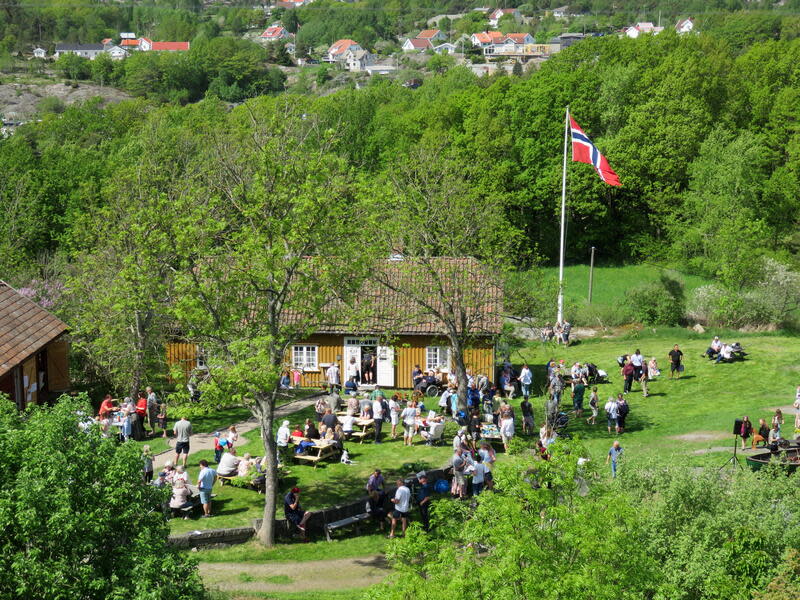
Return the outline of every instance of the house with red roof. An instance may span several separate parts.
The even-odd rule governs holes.
[[[694,23],[692,18],[688,18],[686,19],[682,19],[677,22],[675,29],[678,34],[682,34],[691,33],[694,29]]]
[[[119,45],[123,48],[127,50],[139,50],[139,39],[122,39]]]
[[[259,37],[261,40],[269,42],[292,38],[292,34],[287,31],[284,27],[279,24],[273,24],[264,31]]]
[[[422,30],[415,38],[418,39],[429,40],[432,44],[438,41],[444,41],[447,39],[445,35],[441,30],[437,29]]]
[[[403,52],[423,52],[429,49],[433,50],[433,46],[430,40],[426,39],[413,38],[409,38],[405,40],[402,46]]]
[[[508,15],[512,16],[517,23],[522,23],[522,16],[519,10],[515,8],[503,9],[498,8],[489,13],[489,25],[494,28],[498,27],[499,22],[503,17]]]
[[[363,49],[358,43],[350,39],[339,39],[330,46],[326,55],[323,59],[326,62],[334,63],[343,61],[348,50],[355,52]]]
[[[472,44],[476,47],[485,48],[501,42],[506,36],[500,32],[494,31],[486,31],[475,33],[470,37]]]

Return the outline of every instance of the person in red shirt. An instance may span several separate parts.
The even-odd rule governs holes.
[[[145,417],[147,413],[147,398],[144,392],[138,392],[138,399],[136,405],[136,412],[139,417],[142,427],[144,427]]]
[[[107,394],[104,398],[100,406],[98,414],[102,418],[106,418],[110,416],[112,412],[116,411],[111,395]]]

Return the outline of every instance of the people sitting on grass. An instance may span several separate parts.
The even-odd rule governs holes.
[[[655,356],[653,356],[648,363],[647,368],[648,366],[648,376],[650,380],[657,378],[660,374],[660,370],[658,366],[657,360]]]
[[[301,490],[297,487],[293,487],[284,497],[284,513],[286,520],[296,526],[300,533],[303,540],[307,540],[306,531],[306,524],[311,515],[311,513],[302,509],[300,502],[300,496]]]
[[[242,477],[248,477],[255,466],[255,462],[249,453],[245,453],[241,460],[239,462],[237,468],[237,476]]]
[[[714,336],[713,340],[711,341],[710,345],[706,350],[701,356],[706,357],[710,359],[716,359],[719,355],[724,345],[718,336]]]
[[[222,477],[234,477],[237,473],[240,460],[236,455],[236,449],[232,448],[221,457],[217,470],[218,475]]]
[[[180,509],[188,508],[192,506],[192,502],[190,501],[191,491],[183,480],[177,480],[173,486],[172,491],[172,495],[169,502],[169,506],[175,516]],[[188,515],[184,515],[184,519],[188,519]]]

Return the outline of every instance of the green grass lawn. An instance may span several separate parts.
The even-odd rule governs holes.
[[[345,465],[333,460],[318,463],[316,470],[312,465],[292,461],[287,475],[280,481],[280,494],[295,486],[302,488],[304,509],[314,510],[356,498],[365,492],[366,480],[375,468],[381,468],[388,481],[397,476],[407,476],[423,469],[440,467],[446,463],[451,454],[450,445],[447,440],[438,447],[427,447],[418,437],[414,447],[403,446],[401,433],[402,427],[398,427],[398,437],[395,441],[389,437],[390,427],[385,425],[383,431],[384,444],[376,445],[368,440],[362,444],[350,442],[346,446],[355,464]],[[263,510],[264,497],[254,491],[230,486],[217,486],[215,490],[214,511],[217,515],[210,519],[193,518],[188,520],[176,519],[171,520],[171,530],[176,534],[198,529],[248,526],[254,518],[260,518]],[[246,441],[240,440],[237,452],[240,457],[249,452],[252,456],[263,456],[263,447],[259,431],[255,430],[243,435]],[[198,471],[197,462],[203,458],[213,462],[213,451],[200,451],[190,455],[189,469],[191,480],[195,480]],[[289,417],[291,425],[302,424],[307,417],[315,418],[314,407],[310,406]],[[279,502],[279,517],[282,510]]]
[[[592,302],[603,305],[612,305],[624,300],[626,290],[640,284],[659,280],[662,274],[667,275],[684,283],[684,288],[687,295],[695,289],[710,282],[702,277],[686,274],[654,265],[642,264],[625,266],[594,266]],[[578,303],[585,303],[588,297],[589,279],[589,265],[574,265],[565,267],[564,273],[565,291],[565,299]],[[553,278],[558,278],[558,267],[546,267],[545,272]]]
[[[329,542],[324,540],[316,541],[305,544],[279,544],[272,548],[265,548],[255,541],[233,546],[229,548],[201,550],[195,554],[201,562],[240,562],[244,563],[279,562],[297,562],[317,560],[322,556],[328,559],[349,558],[383,553],[388,542],[384,535],[372,534],[333,540]]]
[[[723,340],[740,341],[750,355],[745,362],[717,365],[701,357],[715,331],[710,331],[702,336],[683,330],[646,330],[632,332],[624,338],[588,340],[567,348],[532,343],[520,354],[536,365],[537,384],[544,381],[544,364],[548,358],[564,359],[569,366],[575,361],[595,363],[610,374],[611,384],[597,386],[602,404],[612,395],[622,391],[622,380],[615,360],[619,354],[632,354],[638,347],[646,357],[657,356],[662,376],[649,384],[650,397],[644,399],[637,383],[627,398],[631,408],[628,418],[628,431],[621,437],[626,463],[651,458],[661,461],[698,466],[722,465],[733,446],[732,426],[735,419],[747,414],[756,425],[759,418],[770,419],[775,407],[786,407],[793,403],[796,386],[800,383],[800,367],[797,363],[800,338],[786,335],[748,335],[719,332]],[[608,434],[602,409],[596,426],[589,426],[583,421],[571,420],[569,431],[580,436],[588,446],[595,461],[604,461],[609,446],[616,436]],[[669,380],[667,351],[677,342],[684,353],[686,371],[680,380]],[[788,415],[783,431],[794,437],[794,417]],[[543,396],[535,403],[538,419],[542,413]],[[562,408],[572,407],[568,396],[562,401]]]

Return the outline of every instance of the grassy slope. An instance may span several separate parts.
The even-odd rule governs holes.
[[[681,273],[653,265],[642,264],[619,267],[595,267],[593,278],[593,304],[612,305],[623,300],[627,289],[641,284],[658,280],[663,273],[684,283],[686,295],[695,289],[710,282],[700,277]],[[589,266],[584,265],[565,266],[565,296],[568,300],[578,303],[583,303],[587,300],[588,292]],[[558,278],[558,267],[549,267],[544,269],[546,273],[554,278]]]

